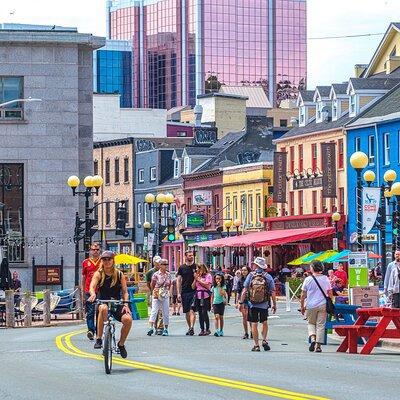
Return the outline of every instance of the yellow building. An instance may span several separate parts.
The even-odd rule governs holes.
[[[223,193],[224,221],[232,221],[232,228],[230,229],[236,229],[233,224],[235,220],[241,221],[240,231],[244,233],[263,229],[262,218],[266,217],[268,197],[271,195],[272,183],[272,163],[260,162],[258,163],[228,167],[223,168]],[[269,211],[276,211],[276,209],[270,206]]]

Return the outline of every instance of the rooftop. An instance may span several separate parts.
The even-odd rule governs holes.
[[[313,90],[302,90],[304,91],[300,91],[301,98],[302,98],[304,102],[313,102],[313,99],[315,91]]]
[[[400,82],[400,78],[383,77],[377,78],[350,78],[349,83],[351,82],[352,86],[353,86],[354,90],[390,90]]]
[[[222,85],[219,91],[219,93],[227,94],[236,95],[244,97],[248,97],[246,104],[247,108],[272,108],[272,107],[263,88],[260,86],[253,86],[235,85],[237,86],[231,85]]]
[[[227,98],[243,100],[248,100],[249,98],[250,97],[240,95],[232,94],[220,93],[212,92],[214,93],[210,93],[199,95],[197,97],[198,99],[214,97]]]

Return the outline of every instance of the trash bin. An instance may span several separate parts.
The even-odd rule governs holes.
[[[149,318],[148,317],[148,305],[147,294],[145,293],[136,293],[138,294],[134,294],[134,298],[139,298],[144,299],[144,301],[136,303],[136,308],[139,315],[141,319]]]

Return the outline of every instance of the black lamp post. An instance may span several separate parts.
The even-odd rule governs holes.
[[[400,249],[400,217],[399,219],[400,213],[400,182],[397,182],[392,185],[391,192],[394,197],[395,195],[396,201],[396,219],[395,228],[397,232],[396,239],[396,249]]]
[[[339,240],[338,233],[338,222],[339,222],[341,218],[341,214],[337,212],[336,212],[332,214],[332,218],[331,216],[334,225],[335,231],[335,239],[333,243],[333,250],[337,251],[338,249],[339,251],[338,240]]]

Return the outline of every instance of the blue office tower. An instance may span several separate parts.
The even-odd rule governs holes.
[[[132,71],[133,60],[132,49],[132,45],[130,41],[114,40],[107,40],[106,46],[94,52],[93,66],[94,77],[93,81],[94,87],[94,92],[98,93],[113,94],[120,93],[120,104],[121,108],[131,108],[133,103],[133,97],[132,84],[133,80]]]

